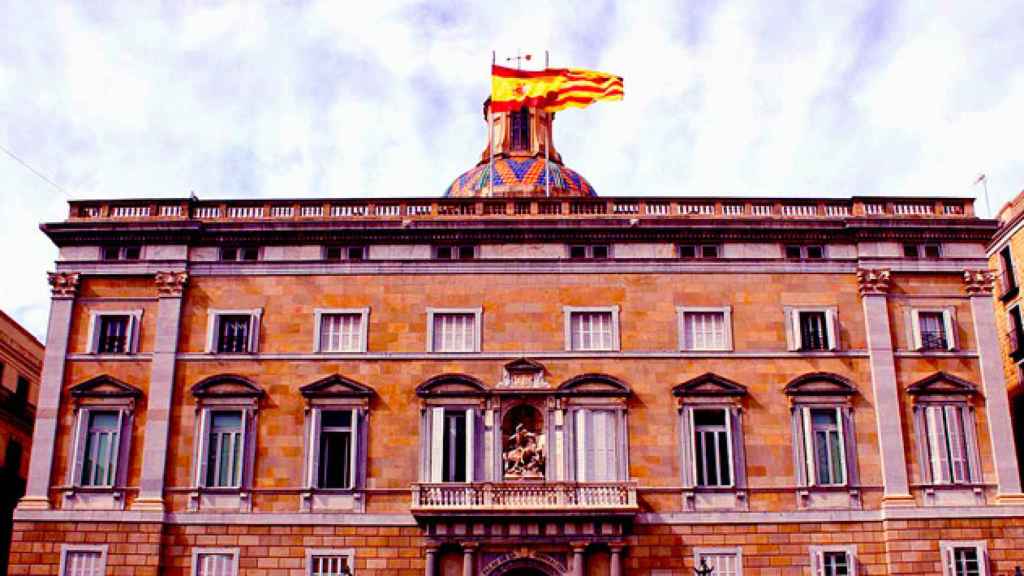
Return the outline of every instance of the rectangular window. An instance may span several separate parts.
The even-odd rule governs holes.
[[[843,419],[840,408],[805,408],[800,408],[802,416],[802,426],[804,433],[804,453],[807,478],[814,479],[811,483],[819,486],[842,485],[846,483],[846,470],[844,436],[842,427]]]
[[[312,550],[307,552],[308,558],[308,572],[309,576],[341,576],[353,574],[353,552],[349,550],[344,551],[326,550]]]
[[[926,244],[922,246],[923,252],[923,257],[931,259],[939,258],[941,255],[941,250],[940,245],[936,244]]]
[[[364,350],[363,326],[364,314],[358,313],[325,313],[321,315],[319,351],[324,352],[360,352]]]
[[[825,251],[823,246],[819,245],[787,245],[785,248],[785,257],[788,259],[823,259]]]
[[[241,353],[249,351],[252,317],[248,315],[225,314],[218,317],[217,352],[222,353]]]
[[[733,485],[733,471],[731,437],[730,414],[728,410],[723,408],[714,409],[696,409],[691,412],[693,436],[693,448],[696,485],[702,487],[728,487]]]
[[[695,567],[700,568],[702,564],[708,568],[712,569],[711,576],[742,576],[742,567],[741,554],[739,549],[731,550],[726,549],[720,550],[716,549],[704,550],[698,549],[695,553]]]
[[[236,488],[241,485],[242,469],[244,458],[243,424],[244,412],[238,411],[212,411],[209,415],[210,421],[207,442],[206,487],[229,488]]]
[[[1020,306],[1013,306],[1008,309],[1008,315],[1010,328],[1007,334],[1010,346],[1010,354],[1015,360],[1019,360],[1024,352],[1024,320],[1022,317]]]
[[[1001,278],[1003,293],[1008,294],[1018,286],[1015,274],[1015,269],[1012,257],[1010,246],[1007,246],[1000,250]]]
[[[679,307],[680,316],[681,346],[682,350],[728,350],[732,348],[730,323],[731,317],[729,308],[717,309],[688,308]]]
[[[510,149],[515,151],[530,150],[530,112],[526,107],[510,112]]]
[[[355,465],[355,416],[353,410],[324,411],[320,415],[320,429],[317,480],[317,487],[324,489],[349,489],[353,487],[353,481]]]
[[[611,251],[607,245],[573,245],[569,247],[569,256],[573,259],[608,259]]]
[[[826,314],[822,311],[813,311],[809,312],[799,312],[798,316],[801,346],[800,350],[826,350],[830,348],[828,338],[828,333],[826,321]]]
[[[444,426],[443,449],[444,456],[442,478],[443,482],[467,482],[466,472],[467,454],[465,449],[467,429],[467,420],[465,412],[459,411],[445,411],[444,418]]]
[[[851,572],[848,556],[845,552],[822,552],[822,576],[849,576]]]
[[[28,401],[30,386],[30,381],[23,376],[18,375],[16,382],[16,387],[14,399],[18,404],[23,406]],[[2,376],[2,366],[0,366],[0,376]]]
[[[65,576],[104,576],[106,566],[106,546],[84,546],[62,545],[60,575]]]
[[[103,354],[122,354],[127,352],[129,340],[129,331],[130,317],[126,315],[101,315],[99,319],[100,328],[99,333],[99,338],[97,346],[97,352]]]
[[[570,349],[581,351],[605,351],[617,349],[614,311],[570,311]]]
[[[253,246],[229,246],[220,248],[220,259],[223,261],[254,261],[259,260],[260,252],[259,247]]]
[[[951,350],[955,348],[955,323],[952,309],[945,310],[912,310],[912,316],[914,345],[916,350]]]
[[[475,352],[479,351],[478,321],[480,317],[479,312],[453,312],[429,311],[430,324],[431,352]]]
[[[141,257],[141,246],[134,245],[128,246],[106,246],[101,248],[101,258],[104,260],[139,260]]]
[[[975,473],[971,468],[967,433],[967,427],[973,425],[966,406],[944,405],[924,406],[924,418],[926,450],[931,481],[935,484],[951,484],[970,483]]]
[[[332,261],[349,260],[362,260],[366,259],[367,246],[324,246],[324,259]]]
[[[193,550],[193,576],[235,576],[237,573],[238,554],[237,550]]]
[[[115,484],[120,446],[120,436],[123,413],[119,411],[98,411],[90,410],[86,412],[88,420],[86,426],[85,440],[80,481],[80,486],[111,487]]]
[[[477,421],[475,409],[470,408],[466,409],[456,408],[434,407],[429,410],[430,446],[430,481],[438,483],[445,482],[472,482],[475,478],[475,441]]]
[[[474,259],[476,256],[476,250],[474,245],[460,245],[458,246],[436,246],[434,249],[434,258],[440,260],[463,260]]]
[[[576,411],[575,429],[576,447],[576,480],[582,482],[616,482],[620,477],[617,445],[619,438],[616,411],[610,410],[587,409]]]

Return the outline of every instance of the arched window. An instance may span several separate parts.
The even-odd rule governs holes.
[[[529,110],[524,108],[510,112],[510,149],[513,151],[520,151],[529,150],[530,146],[530,115]]]

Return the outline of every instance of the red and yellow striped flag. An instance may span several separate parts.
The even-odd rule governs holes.
[[[492,84],[491,109],[497,112],[515,110],[525,106],[539,108],[549,111],[559,111],[571,107],[585,107],[597,101],[606,100],[621,100],[623,96],[623,77],[582,69],[547,69],[540,71],[532,71],[520,70],[494,65],[492,69]]]

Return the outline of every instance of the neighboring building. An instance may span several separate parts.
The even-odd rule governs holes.
[[[976,218],[969,199],[855,197],[850,199],[602,197],[549,146],[550,117],[531,110],[496,116],[494,167],[487,153],[440,198],[210,201],[168,200],[74,201],[67,221],[42,226],[61,251],[55,274],[47,362],[27,494],[18,508],[12,562],[16,573],[193,575],[333,574],[520,575],[682,575],[707,562],[718,574],[892,574],[1003,575],[1022,560],[1024,510],[985,252],[997,222]],[[545,151],[552,157],[552,186],[546,191]]]
[[[28,471],[28,450],[31,444],[36,403],[43,360],[43,346],[37,339],[4,312],[0,311],[0,454],[4,458],[0,463],[0,574],[6,574],[8,547],[10,543],[14,509],[18,501],[25,492],[25,484]]]

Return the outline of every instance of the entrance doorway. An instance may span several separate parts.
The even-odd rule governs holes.
[[[517,568],[505,573],[503,576],[546,576],[545,573],[535,569],[529,568]]]

